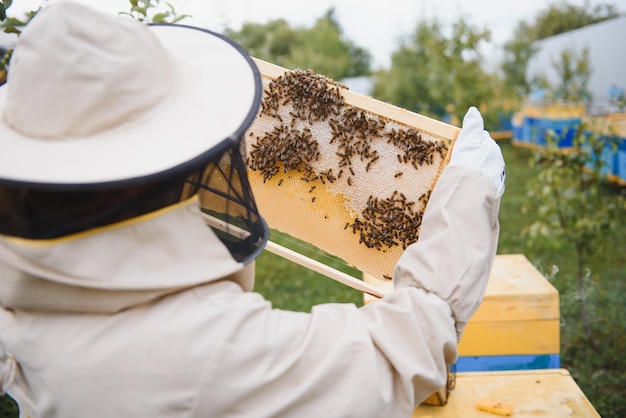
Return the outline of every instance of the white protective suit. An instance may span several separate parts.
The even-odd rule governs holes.
[[[407,249],[394,272],[395,290],[389,296],[360,308],[350,304],[322,304],[305,313],[278,310],[253,290],[252,267],[237,263],[212,230],[206,226],[196,197],[133,219],[59,238],[35,240],[0,235],[0,394],[7,392],[19,403],[21,416],[56,418],[195,418],[330,418],[349,417],[408,418],[416,405],[446,384],[447,365],[457,360],[457,339],[483,297],[497,244],[499,203],[503,185],[503,159],[495,142],[485,134],[479,111],[470,108],[448,165],[441,175],[425,211],[419,241]],[[139,23],[97,15],[72,3],[57,1],[43,8],[23,31],[12,59],[10,81],[0,94],[3,116],[0,122],[0,181],[9,184],[79,185],[84,192],[90,185],[182,173],[179,169],[198,170],[199,161],[208,164],[208,152],[226,139],[239,138],[257,111],[257,77],[242,53],[217,38],[200,32],[156,26],[152,30]],[[151,151],[139,158],[128,146]]]
[[[210,259],[204,243],[203,236],[212,232],[203,225],[195,199],[131,221],[60,239],[41,242],[3,237],[0,242],[3,261],[12,260],[13,267],[4,264],[0,280],[17,276],[25,280],[39,281],[34,266],[73,277],[87,272],[92,276],[79,289],[75,283],[40,280],[42,286],[54,287],[56,303],[38,294],[38,287],[13,285],[12,296],[3,285],[1,296],[19,303],[21,291],[30,295],[22,300],[39,300],[40,307],[0,310],[0,374],[2,389],[20,402],[22,416],[59,417],[300,417],[410,417],[415,406],[446,383],[446,366],[457,359],[455,320],[462,325],[480,302],[496,250],[500,193],[486,174],[464,166],[449,166],[442,174],[426,210],[420,241],[409,247],[396,266],[394,292],[383,299],[359,308],[350,304],[325,304],[314,307],[310,313],[276,310],[261,296],[243,289],[248,285],[231,277],[200,285],[194,272],[215,267],[215,255]],[[139,295],[153,287],[152,274],[171,292],[175,288],[167,277],[191,287],[143,304],[145,295],[118,297],[115,290],[125,285],[102,285],[130,273],[139,277],[132,286]],[[135,249],[119,244],[130,239]],[[118,298],[129,305],[121,307]]]

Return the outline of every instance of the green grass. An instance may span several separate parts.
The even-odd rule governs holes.
[[[622,418],[626,416],[626,359],[623,355],[626,351],[626,305],[623,300],[625,288],[626,264],[626,226],[623,222],[600,247],[588,264],[591,274],[589,294],[585,302],[592,315],[594,337],[602,348],[596,351],[592,350],[582,329],[575,293],[570,284],[575,274],[575,262],[573,248],[565,242],[559,250],[540,245],[534,248],[528,248],[521,234],[522,229],[534,220],[535,214],[522,214],[521,207],[525,199],[527,181],[535,174],[529,167],[530,151],[513,146],[509,141],[502,141],[501,145],[507,165],[507,188],[502,201],[500,214],[501,232],[498,253],[503,254],[523,253],[545,276],[552,276],[553,266],[558,266],[558,273],[549,279],[560,292],[562,325],[561,330],[561,367],[567,368],[603,418]],[[361,293],[270,253],[266,251],[256,261],[257,278],[256,290],[271,300],[276,308],[307,311],[315,304],[329,302],[362,304],[364,298]],[[358,272],[330,256],[305,248],[303,253],[350,274],[358,276]],[[0,398],[0,418],[17,417],[17,411],[8,398]],[[282,245],[293,247],[293,240],[273,232],[272,239]],[[604,192],[610,194],[618,194],[624,191],[608,184]]]
[[[314,305],[327,302],[342,303],[353,303],[361,306],[363,302],[363,294],[346,286],[287,260],[268,251],[264,251],[262,255],[256,260],[256,279],[255,290],[267,297],[276,308],[308,312]],[[348,266],[342,261],[307,245],[287,235],[272,231],[270,239],[274,242],[297,251],[302,254],[355,277],[361,277],[360,272]]]

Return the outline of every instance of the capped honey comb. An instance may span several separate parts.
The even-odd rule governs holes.
[[[245,136],[248,174],[258,208],[270,227],[309,243],[341,259],[365,273],[381,279],[389,279],[397,260],[404,249],[418,239],[423,213],[438,176],[447,163],[449,152],[459,132],[458,128],[352,92],[342,84],[309,70],[289,70],[255,59],[263,78],[263,98],[260,112]]]

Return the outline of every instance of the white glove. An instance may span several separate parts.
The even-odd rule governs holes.
[[[493,181],[500,196],[504,193],[505,185],[505,163],[500,149],[496,142],[491,138],[488,132],[484,130],[484,125],[482,117],[479,111],[475,107],[471,107],[466,114],[463,121],[463,127],[453,147],[449,166],[463,165],[480,171],[486,175]]]

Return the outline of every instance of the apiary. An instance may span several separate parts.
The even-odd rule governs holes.
[[[424,208],[440,173],[447,162],[450,150],[459,132],[458,128],[349,91],[344,85],[308,70],[288,70],[256,59],[263,81],[264,91],[260,112],[245,136],[248,175],[258,208],[270,227],[302,240],[345,261],[360,270],[384,279],[390,278],[393,267],[405,247],[417,240]]]
[[[527,369],[543,369],[560,367],[560,320],[558,291],[522,254],[496,255],[483,302],[468,323],[458,346],[460,356],[456,364],[456,371],[520,370]],[[369,276],[364,276],[367,282],[390,290],[392,284]],[[373,298],[365,294],[365,303],[371,302]]]

